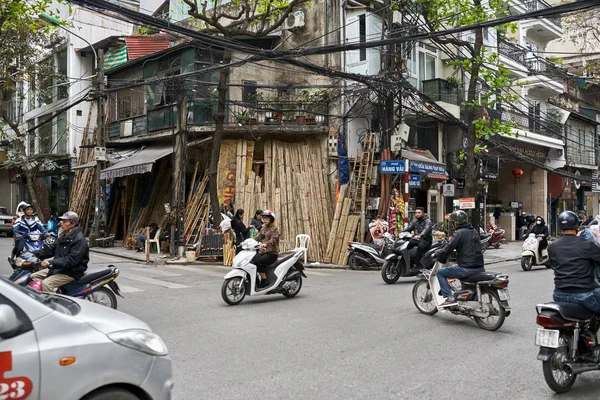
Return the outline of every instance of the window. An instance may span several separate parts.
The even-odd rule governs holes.
[[[420,51],[419,54],[419,79],[422,83],[425,80],[434,79],[436,76],[436,56]]]
[[[358,16],[359,28],[359,42],[362,44],[366,42],[366,18],[365,14],[363,14]],[[365,61],[366,59],[366,48],[361,47],[359,50],[359,60],[361,61]]]
[[[28,143],[29,147],[28,150],[28,154],[30,155],[34,155],[35,153],[35,133],[31,131],[34,128],[35,124],[35,120],[32,119],[27,122],[28,128]]]
[[[257,84],[257,82],[253,81],[242,81],[243,85],[242,92],[242,99],[243,103],[256,104]]]
[[[56,123],[57,131],[57,138],[56,153],[61,154],[66,154],[67,152],[68,135],[67,122],[67,116],[66,111],[64,111],[58,115]]]
[[[64,99],[68,97],[68,89],[67,66],[67,53],[66,49],[56,54],[56,75],[54,79],[54,84],[56,87],[56,100]]]
[[[52,122],[51,116],[45,116],[38,119],[38,124],[42,124],[38,129],[39,141],[38,154],[46,154],[51,152],[52,146],[53,120]]]

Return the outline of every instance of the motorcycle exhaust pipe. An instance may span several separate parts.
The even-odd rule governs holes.
[[[592,371],[599,370],[600,368],[597,364],[564,364],[563,369],[566,373],[571,374],[580,374],[586,372]]]

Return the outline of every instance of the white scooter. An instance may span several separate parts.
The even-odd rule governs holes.
[[[417,277],[418,279],[413,288],[413,301],[419,312],[428,315],[433,315],[440,311],[444,312],[448,311],[456,315],[463,315],[475,320],[478,326],[483,329],[493,331],[498,329],[503,325],[505,317],[509,316],[511,311],[508,301],[510,297],[507,287],[509,282],[508,275],[489,272],[479,272],[460,280],[456,279],[447,279],[458,304],[452,307],[439,307],[445,300],[441,294],[437,271],[446,265],[437,260],[432,270],[423,269]]]
[[[302,286],[302,277],[306,277],[303,266],[300,261],[306,248],[297,248],[292,251],[279,254],[277,260],[265,270],[269,284],[263,287],[257,272],[257,267],[251,261],[258,251],[260,243],[253,239],[248,239],[241,243],[242,251],[233,258],[232,270],[225,276],[221,291],[223,300],[230,305],[237,305],[244,299],[246,295],[255,296],[269,294],[281,294],[290,299],[298,294]]]
[[[541,258],[538,250],[540,242],[544,237],[544,235],[535,235],[534,233],[530,233],[526,240],[525,240],[523,244],[522,251],[521,266],[524,271],[528,271],[532,269],[532,266],[544,265],[546,268],[550,268],[551,266],[547,247],[541,251]]]

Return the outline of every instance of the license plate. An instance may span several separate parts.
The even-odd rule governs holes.
[[[559,348],[559,330],[550,330],[542,328],[538,328],[536,335],[536,344],[537,346],[553,348]]]
[[[499,297],[501,301],[505,301],[510,300],[509,290],[507,289],[498,289],[497,292]]]

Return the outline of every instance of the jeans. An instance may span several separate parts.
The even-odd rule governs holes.
[[[448,284],[447,278],[464,278],[476,273],[481,272],[485,272],[485,267],[475,268],[464,268],[456,265],[450,267],[442,268],[437,271],[437,275],[443,297],[448,298],[453,298],[452,294],[452,290],[449,283]]]
[[[554,289],[553,296],[553,300],[556,302],[560,302],[573,303],[581,305],[585,307],[596,314],[600,314],[600,289],[596,289],[596,290],[588,292],[580,293],[564,293]]]
[[[146,236],[141,234],[137,234],[135,238],[136,242],[136,245],[138,249],[142,249],[145,248]]]

